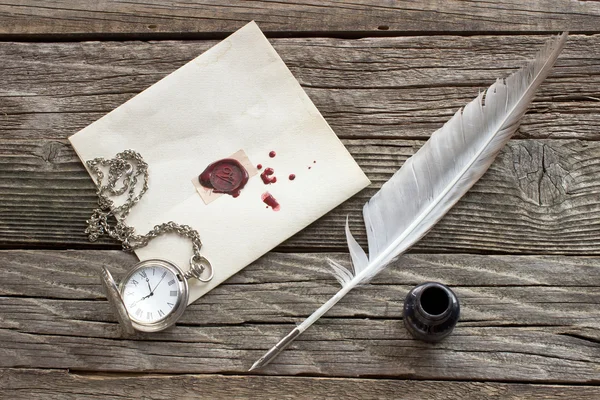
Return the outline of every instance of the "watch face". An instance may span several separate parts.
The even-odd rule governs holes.
[[[182,286],[176,272],[172,268],[168,268],[160,263],[150,263],[144,263],[136,268],[125,278],[121,289],[123,301],[131,319],[140,324],[152,324],[163,320],[176,310],[181,302],[182,292]]]

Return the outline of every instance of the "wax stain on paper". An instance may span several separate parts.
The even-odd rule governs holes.
[[[264,170],[260,175],[261,179],[265,185],[270,185],[276,183],[277,179],[274,168],[266,166]],[[264,192],[261,197],[262,201],[266,204],[266,208],[271,208],[275,211],[279,211],[281,207],[278,201],[268,192]],[[271,150],[268,154],[269,158],[274,158],[278,155],[275,150]],[[288,176],[288,181],[294,181],[296,178],[296,174],[291,172]],[[258,170],[263,170],[263,164],[259,164],[256,166]],[[312,164],[316,164],[317,160],[313,160]],[[308,166],[309,171],[313,166]]]
[[[266,168],[261,174],[260,176],[262,180],[265,185],[268,184],[276,183],[277,182],[277,178],[273,175],[274,173],[274,169],[272,168]]]
[[[261,198],[263,202],[267,205],[267,209],[269,207],[273,209],[273,211],[279,211],[281,207],[277,200],[268,192],[266,192],[262,194]]]

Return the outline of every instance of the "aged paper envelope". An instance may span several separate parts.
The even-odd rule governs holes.
[[[137,233],[145,233],[157,224],[169,221],[190,225],[200,233],[203,243],[202,253],[213,265],[216,274],[208,285],[190,279],[190,302],[195,300],[368,185],[369,181],[331,129],[255,23],[251,22],[226,39],[70,138],[72,144],[82,161],[98,157],[112,158],[120,151],[131,149],[140,153],[149,165],[149,190],[127,218],[126,222],[135,228]],[[258,174],[250,178],[238,197],[223,195],[208,204],[203,202],[192,181],[210,164],[242,149],[253,164],[273,169],[277,182],[266,185]],[[171,234],[154,240],[146,247],[136,251],[139,259],[158,258],[170,260],[187,270],[191,251],[190,242]],[[278,212],[262,201],[267,192],[280,204]]]

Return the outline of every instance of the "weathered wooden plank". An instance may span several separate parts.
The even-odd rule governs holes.
[[[65,147],[64,139],[213,44],[208,42],[132,43],[0,43],[4,84],[0,94],[0,128],[3,134],[1,170],[0,237],[2,245],[87,246],[82,230],[94,202],[91,183],[71,151]],[[348,41],[328,39],[278,39],[273,42],[341,137],[409,137],[424,138],[496,76],[503,75],[531,55],[544,38],[533,36],[477,37],[389,38]],[[597,148],[584,142],[546,146],[546,142],[515,142],[484,180],[450,216],[419,246],[423,250],[598,253],[598,231],[594,203]],[[520,137],[568,137],[597,139],[600,125],[598,109],[599,61],[587,53],[599,45],[600,35],[573,36],[552,77],[548,80],[522,127]],[[381,141],[346,141],[347,145],[376,184],[286,244],[283,248],[343,248],[342,217],[349,212],[360,230],[359,206],[422,142]],[[465,222],[464,214],[477,217]],[[25,143],[24,138],[38,141]],[[580,156],[586,161],[580,166]]]
[[[546,254],[557,253],[585,255],[600,254],[600,205],[598,201],[600,190],[600,142],[572,140],[514,140],[507,146],[486,174],[414,250],[423,251],[480,252],[484,251]],[[70,146],[64,141],[41,141],[3,140],[0,144],[0,242],[4,247],[37,246],[91,246],[83,232],[96,200],[92,182]],[[362,204],[424,143],[420,141],[377,139],[373,140],[344,140],[345,145],[372,181],[372,185],[282,245],[280,249],[346,249],[344,227],[346,215],[350,214],[353,230],[362,244],[366,238],[361,216]],[[114,242],[105,240],[93,246],[117,246]]]
[[[600,397],[600,388],[596,386],[585,386],[522,384],[483,382],[421,381],[378,379],[348,379],[296,377],[198,375],[136,375],[78,374],[60,370],[0,369],[0,389],[6,398],[31,400],[38,399],[48,400],[91,399],[144,399],[148,400],[170,398],[179,399],[198,398],[223,399],[358,399],[431,400],[444,399],[479,400],[483,398],[509,400],[528,398],[551,400],[571,399],[580,400]]]
[[[374,284],[360,289],[360,304],[337,305],[328,315],[342,318],[355,316],[389,318],[400,318],[403,299],[410,287],[428,280],[442,281],[453,287],[467,303],[463,311],[463,319],[469,325],[544,325],[551,324],[565,326],[583,324],[588,327],[599,326],[587,314],[597,312],[595,304],[600,292],[595,286],[600,280],[598,258],[547,256],[503,256],[411,254],[403,257],[389,270],[374,280]],[[325,256],[348,266],[348,255],[337,253],[296,254],[270,253],[259,261],[233,277],[225,284],[189,308],[181,322],[192,325],[197,321],[207,324],[240,324],[248,322],[292,322],[309,314],[332,294],[337,284],[328,272]],[[43,309],[55,308],[59,314],[62,309],[80,319],[90,319],[90,301],[104,298],[98,276],[101,266],[109,266],[116,276],[121,276],[136,260],[135,256],[119,251],[47,251],[12,250],[0,252],[5,273],[0,284],[0,296],[6,296],[5,305],[36,308],[36,304],[44,304]],[[93,319],[104,322],[115,321],[107,306]],[[543,301],[553,305],[542,313],[534,312]],[[101,330],[98,334],[104,338],[108,334]],[[21,298],[31,298],[22,304]],[[79,300],[68,303],[61,300]],[[218,308],[218,313],[210,312]]]
[[[250,1],[228,4],[213,0],[164,1],[150,0],[130,2],[96,1],[93,6],[73,0],[68,0],[40,3],[33,0],[5,0],[0,7],[0,33],[25,36],[52,35],[63,37],[94,34],[99,37],[112,35],[149,37],[164,34],[185,34],[192,37],[229,33],[235,30],[251,19],[256,20],[265,31],[277,34],[302,33],[307,34],[373,34],[379,32],[490,32],[494,31],[531,32],[564,30],[577,31],[597,31],[600,24],[600,8],[595,1],[521,1],[517,4],[508,0],[482,2],[446,1],[439,0],[426,2],[396,1],[375,2],[364,0],[351,2],[337,1]]]
[[[447,341],[435,345],[419,343],[408,336],[400,320],[338,319],[326,318],[314,326],[260,373],[271,375],[311,374],[341,376],[382,376],[421,379],[527,381],[533,382],[588,383],[597,382],[600,376],[598,343],[574,334],[564,334],[565,328],[543,327],[462,327]],[[24,308],[19,321],[9,320],[10,326],[1,328],[0,367],[37,368],[58,368],[115,372],[202,373],[244,373],[265,351],[293,328],[294,324],[248,324],[229,326],[182,326],[148,340],[134,339],[122,340],[88,337],[87,332],[99,323],[72,321],[69,334],[53,334],[22,331],[18,328],[20,321],[38,316],[25,314]],[[174,339],[166,341],[165,335]]]
[[[336,132],[341,138],[364,138],[379,137],[424,139],[449,119],[451,115],[499,77],[505,76],[531,57],[548,36],[481,36],[467,37],[433,36],[424,37],[369,38],[358,40],[344,40],[323,38],[273,39],[273,44]],[[0,131],[5,139],[64,139],[124,102],[205,50],[216,42],[160,42],[0,43],[2,86],[0,90]],[[573,138],[595,140],[600,139],[600,62],[589,50],[600,47],[600,35],[572,35],[552,74],[542,86],[517,135],[522,138]]]
[[[562,382],[597,382],[600,375],[598,336],[600,310],[596,306],[600,298],[599,258],[442,255],[412,255],[403,257],[371,285],[353,292],[297,341],[269,367],[262,372],[268,374],[317,374],[343,376],[386,376],[440,379]],[[65,368],[87,371],[189,373],[242,373],[266,349],[337,290],[337,286],[324,270],[326,257],[347,263],[345,254],[271,254],[258,261],[190,307],[177,327],[157,334],[141,335],[121,340],[115,320],[101,294],[97,274],[101,266],[107,266],[119,275],[134,258],[115,251],[3,251],[5,279],[0,282],[0,367],[45,368]],[[399,309],[410,286],[428,280],[444,281],[454,288],[462,304],[462,316],[454,334],[443,342],[431,345],[412,340],[402,326]]]

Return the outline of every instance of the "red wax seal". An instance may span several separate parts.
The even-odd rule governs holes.
[[[222,193],[231,195],[235,197],[239,196],[241,189],[243,189],[249,178],[248,172],[236,159],[221,159],[209,165],[202,173],[199,177],[199,181],[202,186],[206,188],[211,189],[216,193]]]

